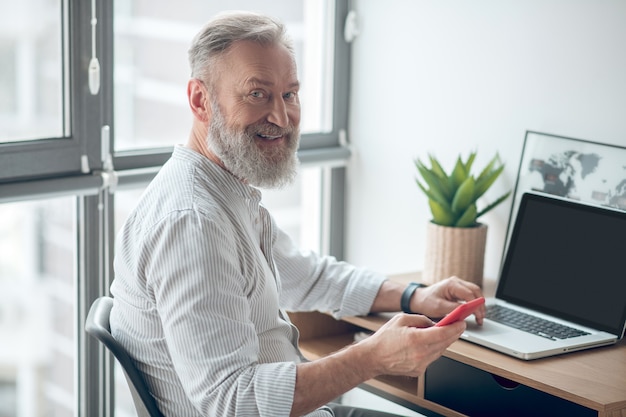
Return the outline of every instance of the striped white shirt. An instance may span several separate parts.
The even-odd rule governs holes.
[[[205,157],[179,145],[172,156],[149,186],[117,236],[114,281],[110,289],[115,301],[111,316],[112,333],[130,351],[144,374],[162,412],[167,416],[288,416],[293,402],[297,363],[303,360],[297,346],[298,332],[288,319],[285,310],[304,311],[318,310],[331,312],[335,317],[367,314],[384,277],[314,253],[299,250],[275,224],[269,213],[261,204],[261,193],[255,188],[244,184]],[[331,416],[331,411],[322,407],[308,416]]]

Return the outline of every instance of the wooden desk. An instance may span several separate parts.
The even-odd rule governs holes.
[[[477,383],[492,379],[501,385],[497,388],[482,386],[478,390],[496,389],[482,399],[475,400],[497,405],[496,397],[502,395],[504,404],[509,403],[508,396],[518,396],[514,400],[532,404],[535,409],[531,415],[591,415],[601,417],[626,417],[626,344],[623,340],[615,346],[604,347],[531,361],[522,361],[471,343],[459,340],[449,347],[441,359],[432,365],[423,377],[417,378],[384,376],[365,382],[367,388],[403,405],[416,405],[418,410],[425,409],[448,416],[462,416],[466,401],[473,401],[476,391],[461,398],[464,388],[476,390]],[[323,313],[293,313],[289,315],[301,331],[301,348],[306,358],[315,359],[327,355],[353,343],[355,333],[365,330],[376,331],[389,319],[388,314],[346,318],[340,322]],[[443,378],[452,378],[450,382],[456,385],[445,391],[444,401],[439,401],[436,389],[430,381]],[[484,291],[486,295],[493,295],[495,283],[486,281]],[[407,281],[417,278],[414,274],[391,277],[399,281]],[[461,381],[457,378],[482,378],[480,382],[469,380]],[[510,410],[505,414],[492,410],[494,415],[513,415]],[[567,414],[554,414],[555,410],[562,410],[561,405]],[[472,411],[477,415],[486,413]]]

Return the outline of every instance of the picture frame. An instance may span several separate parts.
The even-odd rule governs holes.
[[[626,212],[626,147],[611,145],[585,140],[532,131],[526,131],[522,153],[512,200],[511,211],[506,236],[507,243],[522,195],[526,192],[539,192],[577,201],[587,204],[601,206]]]

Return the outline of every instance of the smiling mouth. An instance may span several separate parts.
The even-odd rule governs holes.
[[[282,135],[269,135],[257,134],[257,137],[259,137],[262,139],[272,141],[280,138],[284,136]]]

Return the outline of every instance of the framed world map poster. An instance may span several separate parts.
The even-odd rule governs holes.
[[[563,137],[536,132],[528,131],[526,135],[512,203],[511,220],[515,218],[521,195],[528,191],[536,191],[595,205],[626,211],[626,148],[583,140]]]

